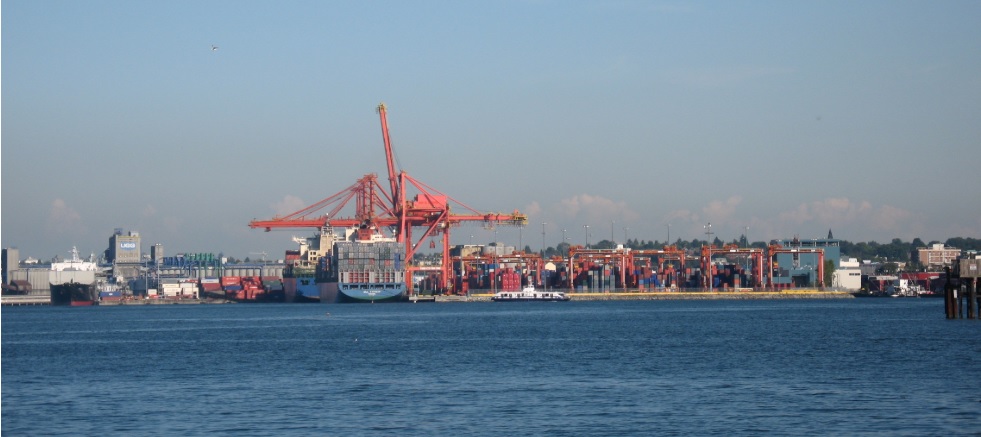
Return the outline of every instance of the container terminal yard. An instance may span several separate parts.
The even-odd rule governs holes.
[[[494,293],[531,287],[567,291],[572,299],[662,299],[854,297],[843,290],[858,290],[858,269],[841,259],[838,242],[829,234],[828,239],[772,241],[766,248],[706,245],[697,250],[683,250],[671,245],[655,250],[635,250],[621,246],[605,249],[571,246],[565,255],[551,257],[518,251],[503,244],[449,246],[451,230],[464,223],[476,223],[488,228],[528,225],[528,217],[517,210],[507,214],[480,212],[433,188],[395,167],[385,104],[378,106],[388,179],[381,182],[376,174],[367,174],[343,190],[294,213],[248,223],[252,229],[308,229],[312,237],[292,239],[298,247],[285,250],[282,262],[237,264],[210,253],[186,253],[165,257],[161,243],[151,246],[149,255],[142,254],[140,233],[116,230],[109,240],[103,264],[96,264],[94,255],[84,262],[73,247],[71,262],[39,266],[21,265],[17,249],[3,250],[3,305],[59,304],[63,305],[260,302],[396,302],[488,300]],[[426,240],[442,243],[437,263],[423,263],[416,259]],[[914,277],[905,281],[922,290],[936,290],[938,277]],[[824,269],[830,263],[835,269],[831,284],[826,284]],[[352,198],[355,202],[353,215],[341,215]]]

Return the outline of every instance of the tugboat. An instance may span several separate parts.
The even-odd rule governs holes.
[[[496,293],[491,299],[496,302],[540,301],[569,301],[570,297],[566,293],[557,291],[538,291],[532,286],[526,286],[520,291],[501,291]]]

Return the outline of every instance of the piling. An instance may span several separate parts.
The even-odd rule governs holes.
[[[981,318],[981,303],[978,299],[977,285],[979,277],[981,277],[981,255],[971,255],[957,260],[952,268],[947,268],[947,281],[945,285],[945,314],[948,319],[962,318],[975,319]]]
[[[977,279],[971,279],[968,286],[967,301],[967,319],[976,319],[976,310],[977,298],[976,287]]]

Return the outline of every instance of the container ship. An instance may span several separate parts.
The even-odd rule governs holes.
[[[285,254],[285,267],[283,273],[283,283],[286,302],[321,302],[320,291],[317,282],[317,269],[321,259],[326,259],[332,251],[334,241],[339,238],[328,227],[312,237],[306,238],[293,237],[293,241],[299,244],[299,248],[295,250],[287,250]]]
[[[321,302],[326,303],[349,302],[378,302],[402,300],[406,297],[405,272],[405,245],[381,234],[374,228],[362,227],[337,231],[331,227],[324,227],[314,236],[307,238],[292,238],[300,247],[296,250],[287,250],[283,281],[285,300],[289,302]]]
[[[403,300],[407,296],[405,280],[405,245],[381,234],[373,227],[362,226],[337,232],[332,227],[325,227],[315,236],[305,239],[293,238],[299,245],[299,249],[286,251],[287,261],[283,276],[286,300],[293,302],[312,302],[317,301],[325,303],[350,302],[379,302]]]
[[[52,263],[49,275],[49,281],[51,293],[51,305],[89,306],[95,304],[97,291],[96,282],[96,275],[99,270],[98,265],[94,262],[81,260],[77,248],[73,247],[71,251],[72,258],[67,261]]]
[[[333,253],[330,259],[332,265],[323,271],[324,279],[320,284],[321,300],[327,302],[378,302],[403,300],[406,296],[405,267],[403,259],[405,255],[405,245],[390,239],[376,236],[372,239],[335,243]]]

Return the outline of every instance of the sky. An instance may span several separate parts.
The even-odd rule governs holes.
[[[311,228],[266,232],[248,228],[249,221],[292,212],[343,190],[365,174],[387,175],[377,104],[385,101],[398,168],[479,212],[525,212],[531,224],[523,229],[466,225],[452,229],[451,244],[500,242],[530,248],[611,240],[737,239],[745,233],[752,241],[833,236],[847,241],[936,240],[981,236],[981,48],[981,1],[598,1],[508,0],[477,2],[429,1],[95,1],[9,0],[2,2],[2,103],[0,245],[18,248],[22,258],[65,256],[74,245],[83,253],[102,253],[114,228],[141,233],[143,250],[158,242],[167,254],[202,252],[275,259],[295,246],[290,237],[312,235]]]

